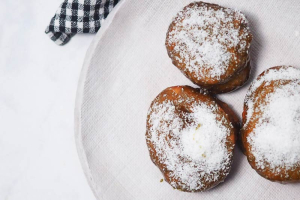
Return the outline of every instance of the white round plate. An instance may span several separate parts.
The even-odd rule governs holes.
[[[218,199],[299,199],[300,184],[289,184],[285,185],[271,182],[259,176],[250,166],[240,150],[236,149],[234,157],[234,163],[230,174],[224,183],[209,191],[202,193],[186,193],[175,190],[165,182],[160,182],[163,176],[150,160],[145,140],[145,128],[147,111],[150,104],[157,94],[167,87],[177,85],[192,84],[177,68],[172,65],[165,48],[165,37],[169,24],[177,12],[191,1],[185,0],[127,0],[118,5],[109,16],[87,52],[79,84],[75,113],[75,134],[80,160],[89,183],[97,199],[145,200]],[[232,8],[236,8],[245,13],[250,23],[250,27],[254,37],[250,54],[253,68],[251,81],[260,73],[267,68],[278,65],[293,65],[299,68],[300,62],[300,4],[298,0],[266,0],[262,1],[250,0],[216,0],[211,2]],[[250,83],[231,94],[218,95],[221,99],[229,104],[241,116],[244,97]]]

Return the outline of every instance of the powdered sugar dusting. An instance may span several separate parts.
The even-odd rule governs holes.
[[[267,98],[268,105],[261,107],[263,114],[259,120],[258,125],[248,137],[248,141],[251,145],[253,154],[256,160],[256,167],[264,169],[265,165],[265,160],[269,165],[269,169],[276,169],[276,167],[285,167],[287,170],[295,166],[295,164],[300,164],[300,81],[280,87],[276,91]]]
[[[172,30],[168,34],[167,45],[175,44],[174,52],[171,52],[171,57],[173,57],[180,63],[184,63],[186,67],[185,70],[196,73],[198,81],[203,77],[215,78],[215,79],[220,80],[220,76],[225,74],[228,68],[229,64],[236,61],[235,52],[233,51],[229,51],[229,49],[234,49],[239,52],[248,51],[250,44],[246,43],[247,38],[250,33],[248,29],[244,29],[247,31],[241,32],[241,26],[236,27],[234,24],[235,21],[240,21],[243,23],[247,23],[245,16],[238,11],[227,8],[221,8],[215,9],[202,2],[200,3],[196,3],[191,7],[187,7],[182,11],[180,11],[175,19],[175,25]]]
[[[279,173],[282,168],[289,170],[300,166],[300,70],[296,68],[283,66],[279,69],[270,69],[261,77],[252,84],[247,95],[247,101],[248,109],[246,127],[250,120],[251,120],[254,109],[259,109],[262,113],[253,131],[248,135],[247,140],[251,147],[251,151],[255,159],[255,163],[258,169],[264,169],[267,167],[275,173]],[[264,82],[267,86],[272,81],[289,81],[289,83],[275,87],[275,90],[267,95],[265,101],[267,103],[254,108],[254,104],[257,100],[250,95]]]
[[[278,69],[272,69],[272,68],[267,70],[264,75],[253,81],[246,95],[245,102],[248,108],[247,113],[247,117],[244,126],[247,126],[252,116],[254,108],[254,104],[255,100],[252,96],[253,92],[264,82],[269,83],[272,81],[281,80],[299,80],[300,78],[300,70],[294,67],[290,66],[283,66]]]
[[[193,191],[205,188],[204,182],[211,182],[219,179],[220,170],[229,172],[230,163],[232,154],[228,152],[225,142],[230,133],[229,129],[223,125],[224,121],[228,123],[225,118],[217,121],[215,112],[218,108],[217,105],[206,105],[205,103],[195,101],[192,105],[191,112],[187,112],[179,114],[176,110],[173,101],[166,100],[161,103],[155,103],[149,110],[150,137],[148,139],[154,144],[156,153],[160,159],[159,162],[164,164],[167,170],[171,171],[170,176],[180,181],[169,183],[176,188],[184,188]]]

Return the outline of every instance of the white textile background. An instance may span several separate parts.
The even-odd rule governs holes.
[[[284,185],[268,181],[259,176],[250,166],[240,150],[236,148],[232,170],[226,181],[210,191],[202,193],[186,193],[174,190],[165,182],[160,182],[162,175],[150,160],[144,137],[147,111],[150,104],[157,94],[167,87],[177,85],[192,84],[178,69],[173,66],[168,56],[164,45],[166,32],[173,16],[183,7],[192,1],[184,0],[127,0],[121,5],[119,10],[109,17],[110,25],[105,28],[98,33],[87,53],[79,84],[75,114],[76,126],[76,140],[79,154],[86,176],[97,198],[106,200],[111,199],[150,199],[174,200],[185,199],[252,199],[299,199],[300,184],[290,184]],[[224,6],[238,9],[245,13],[250,23],[250,27],[254,37],[250,54],[253,68],[251,81],[260,73],[267,68],[278,65],[289,65],[300,66],[300,2],[296,0],[283,1],[279,0],[267,0],[263,1],[247,0],[215,0],[207,2],[217,3]],[[219,95],[219,98],[229,104],[241,116],[244,97],[250,83],[241,89],[229,94]]]

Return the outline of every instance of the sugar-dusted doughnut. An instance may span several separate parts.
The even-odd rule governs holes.
[[[151,159],[163,174],[165,179],[173,188],[188,192],[203,191],[210,189],[223,181],[230,171],[233,157],[233,151],[239,128],[239,120],[228,105],[213,97],[203,90],[197,89],[187,86],[174,86],[166,89],[159,94],[152,103],[148,111],[147,122],[146,140],[148,147]]]
[[[200,86],[205,86],[209,88],[215,85],[219,85],[224,84],[232,79],[247,66],[247,62],[249,59],[248,52],[252,38],[245,16],[241,12],[214,4],[199,2],[195,2],[188,5],[178,13],[170,25],[167,34],[165,43],[169,57],[171,58],[174,65],[178,68],[194,83]],[[246,81],[240,81],[239,84],[242,85]],[[232,87],[232,91],[238,87]]]
[[[244,152],[251,166],[263,177],[272,181],[281,182],[294,182],[300,180],[300,69],[289,66],[279,66],[268,69],[261,74],[251,85],[246,95],[243,114],[243,125],[240,136]]]

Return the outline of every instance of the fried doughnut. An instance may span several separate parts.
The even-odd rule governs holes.
[[[175,189],[188,192],[205,191],[217,185],[225,179],[229,172],[231,167],[233,156],[233,152],[239,128],[239,121],[237,117],[229,107],[224,103],[209,95],[206,91],[186,86],[177,86],[168,88],[163,91],[155,98],[150,107],[148,113],[147,120],[146,141],[152,162],[158,167],[163,174],[165,180]]]
[[[300,69],[289,66],[278,66],[269,69],[260,74],[256,80],[251,85],[248,91],[245,99],[243,115],[243,126],[241,130],[240,137],[244,153],[253,169],[263,177],[269,180],[283,183],[300,181]]]
[[[214,84],[220,86],[227,83],[239,75],[237,74],[242,71],[247,65],[249,59],[248,52],[252,38],[251,34],[248,27],[246,18],[241,12],[227,8],[222,7],[218,5],[201,2],[194,2],[185,7],[177,15],[170,25],[167,33],[165,45],[169,56],[176,67],[195,84],[200,86],[204,86],[208,88],[214,88]],[[226,92],[236,89],[237,87],[227,87]],[[239,87],[246,81],[239,81]],[[220,92],[217,88],[214,92]]]

